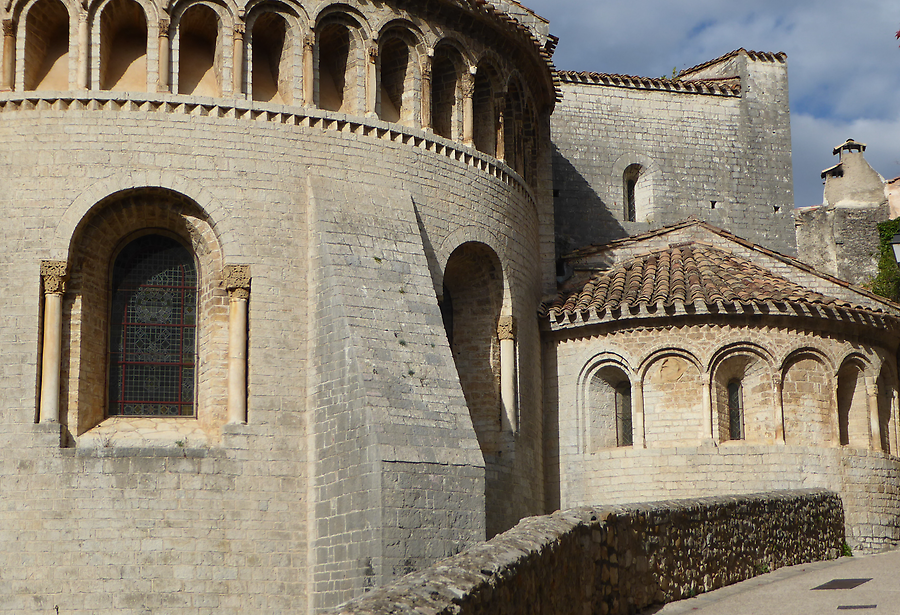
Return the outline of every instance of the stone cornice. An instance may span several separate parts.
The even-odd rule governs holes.
[[[275,124],[304,127],[397,143],[451,159],[480,170],[506,184],[524,196],[536,207],[537,201],[531,189],[521,176],[503,162],[470,146],[419,129],[386,122],[377,119],[350,115],[318,109],[230,99],[226,100],[175,94],[91,91],[87,92],[0,92],[0,121],[6,121],[5,114],[34,111],[77,112],[91,111],[181,114],[196,117],[225,118],[244,121],[270,122]]]
[[[741,97],[741,87],[739,79],[709,80],[674,80],[614,74],[587,72],[559,71],[558,75],[561,83],[582,84],[648,90],[653,90],[680,93],[735,97]]]
[[[751,302],[738,304],[721,302],[710,304],[698,301],[693,303],[674,302],[668,305],[662,304],[621,305],[614,309],[588,309],[575,312],[557,314],[552,312],[541,318],[545,328],[554,331],[571,330],[594,325],[633,320],[666,319],[671,322],[673,318],[688,316],[738,316],[807,318],[840,322],[890,331],[896,333],[900,332],[900,318],[890,314],[842,306],[813,304],[798,302]]]

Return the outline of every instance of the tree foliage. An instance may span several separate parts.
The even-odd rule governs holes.
[[[897,264],[890,241],[900,230],[900,218],[877,224],[880,241],[880,253],[878,265],[878,273],[871,283],[871,292],[900,304],[900,269]]]

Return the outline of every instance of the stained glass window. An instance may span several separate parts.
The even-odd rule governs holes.
[[[730,437],[731,440],[739,440],[743,439],[743,411],[742,388],[741,384],[738,380],[733,380],[727,384],[728,398],[729,421]]]
[[[134,240],[118,255],[113,268],[109,347],[109,414],[115,416],[194,416],[194,390],[196,359],[197,273],[191,252],[177,241],[160,235],[147,235]]]

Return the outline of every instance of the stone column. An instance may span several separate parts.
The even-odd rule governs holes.
[[[505,161],[505,96],[501,95],[497,95],[494,100],[494,105],[496,117],[497,136],[496,137],[496,158],[501,161]]]
[[[641,378],[636,378],[631,382],[632,405],[633,448],[646,448],[646,440],[644,418],[643,389]]]
[[[431,56],[426,56],[422,58],[421,73],[421,102],[422,106],[421,113],[423,130],[433,132],[431,111],[432,89],[432,60]]]
[[[159,23],[159,35],[158,39],[159,57],[159,90],[162,92],[168,92],[170,88],[170,70],[169,66],[170,62],[170,23],[168,19],[161,19]]]
[[[712,415],[710,374],[706,373],[701,375],[701,404],[702,420],[701,424],[702,434],[701,444],[715,444],[718,439],[718,422],[713,420]]]
[[[2,71],[0,71],[0,90],[13,90],[15,82],[15,54],[16,42],[15,23],[10,19],[2,21],[3,37],[3,60]]]
[[[366,53],[367,60],[366,64],[365,87],[365,115],[371,117],[375,115],[378,83],[377,76],[377,68],[379,49],[376,41],[370,41],[367,46]]]
[[[900,411],[900,393],[894,389],[891,394],[891,417],[889,429],[890,438],[891,454],[896,455],[898,454],[898,421],[900,421],[898,417],[898,411]]]
[[[869,450],[882,451],[881,430],[879,415],[878,399],[877,394],[878,392],[876,378],[869,376],[865,377],[870,424],[870,431]]]
[[[88,15],[87,11],[82,11],[79,16],[78,31],[78,59],[76,81],[76,87],[80,89],[90,90],[90,71],[89,69],[90,45]]]
[[[518,431],[517,420],[516,395],[516,351],[515,346],[516,326],[514,316],[501,316],[498,325],[498,336],[500,343],[501,400],[504,411],[502,428],[514,433]]]
[[[237,22],[234,24],[233,41],[233,95],[238,98],[243,94],[244,45],[245,24]]]
[[[833,410],[829,415],[829,423],[833,433],[831,445],[835,447],[841,447],[839,413],[838,409],[839,405],[837,391],[837,377],[835,377],[831,389],[831,406]]]
[[[62,334],[62,302],[67,274],[67,265],[65,261],[42,261],[40,270],[43,284],[44,300],[44,316],[39,419],[41,423],[59,422],[60,370],[61,366]]]
[[[315,107],[314,92],[314,56],[315,34],[311,32],[303,38],[303,104],[308,107]]]
[[[784,424],[784,404],[781,377],[781,374],[773,376],[773,403],[775,444],[782,445],[786,444]]]
[[[228,396],[227,405],[228,423],[245,423],[247,419],[247,372],[248,306],[250,286],[250,271],[248,265],[228,265],[224,271],[224,284],[229,293],[229,334],[228,357]]]
[[[466,145],[472,146],[474,133],[474,100],[475,80],[474,75],[470,73],[463,74],[461,82],[461,91],[463,99],[463,137],[462,141]]]

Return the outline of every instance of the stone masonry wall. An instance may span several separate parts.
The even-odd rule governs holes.
[[[887,201],[866,207],[846,207],[826,205],[799,209],[795,212],[795,224],[798,253],[798,258],[820,271],[858,285],[869,285],[878,272],[877,268],[880,252],[877,224],[891,219]]]
[[[883,370],[893,370],[894,343],[886,330],[854,331],[846,324],[828,332],[821,323],[807,330],[797,319],[770,319],[770,326],[754,326],[752,318],[693,325],[668,322],[662,327],[632,325],[606,332],[600,326],[579,339],[545,341],[546,490],[548,507],[564,509],[601,502],[615,504],[812,487],[839,492],[846,506],[848,543],[855,549],[872,551],[899,544],[900,535],[900,458],[896,457],[898,425],[896,405],[883,425],[888,450],[868,431],[841,446],[838,436],[838,373],[859,364],[869,384],[854,391],[866,400],[851,404],[844,428],[871,425],[872,402],[878,395],[891,400],[894,393],[881,391],[871,384]],[[729,440],[722,431],[703,421],[698,368],[687,364],[670,375],[676,386],[691,381],[698,399],[693,408],[676,408],[683,423],[676,430],[666,430],[674,420],[658,410],[671,406],[670,400],[657,393],[658,355],[674,359],[687,356],[703,370],[702,380],[718,381],[718,367],[732,358],[756,356],[762,381],[770,391],[768,408],[759,408],[758,425],[740,440]],[[596,412],[584,395],[583,373],[607,365],[615,365],[643,392],[643,431],[636,411],[634,446],[585,450],[581,434]],[[646,448],[640,445],[641,433],[646,434]],[[745,413],[754,406],[745,403]],[[748,387],[744,399],[753,394]]]
[[[843,536],[843,509],[838,496],[825,491],[798,491],[651,503],[640,505],[583,507],[523,520],[512,530],[350,603],[334,612],[349,615],[457,613],[461,615],[536,613],[551,615],[559,613],[624,614],[722,587],[780,567],[839,557]]]
[[[744,86],[740,95],[690,92],[640,86],[626,86],[562,80],[562,97],[551,118],[557,242],[560,255],[589,244],[603,243],[694,216],[772,249],[791,255],[796,252],[791,213],[793,208],[786,65],[781,62],[737,62],[731,74],[740,74]],[[632,164],[640,164],[647,179],[639,181],[635,222],[625,221],[623,172]]]
[[[370,563],[386,579],[461,548],[470,539],[449,529],[453,525],[480,529],[481,470],[469,464],[427,456],[433,447],[416,438],[416,424],[432,419],[445,390],[459,385],[431,369],[429,354],[451,366],[449,350],[442,345],[435,286],[451,252],[464,242],[478,240],[491,246],[503,264],[510,311],[526,322],[519,345],[520,432],[515,436],[515,479],[518,517],[542,512],[540,469],[540,355],[534,318],[540,294],[539,213],[528,188],[502,163],[419,130],[300,108],[176,96],[91,93],[81,100],[0,95],[0,207],[6,222],[0,230],[0,299],[5,315],[0,400],[0,612],[16,613],[57,606],[71,614],[167,612],[177,614],[307,611],[336,593],[339,570],[323,570],[316,587],[310,564],[335,554],[352,569],[350,598],[365,587],[366,556],[349,545],[318,538],[342,536],[340,512],[362,495],[381,500],[364,522],[391,529],[389,559]],[[247,425],[225,425],[219,435],[194,428],[186,437],[174,419],[130,420],[92,440],[61,438],[59,425],[35,424],[41,339],[41,259],[67,259],[73,234],[94,205],[121,191],[161,188],[191,199],[207,214],[227,264],[250,265]],[[387,414],[395,427],[393,436],[372,435],[382,448],[364,460],[374,471],[358,481],[359,491],[309,495],[316,477],[345,479],[358,443],[330,439],[347,427],[344,416],[328,417],[326,398],[344,379],[355,379],[348,391],[367,429],[379,431]],[[332,231],[327,238],[308,229],[310,176],[336,191],[323,219]],[[326,242],[332,246],[332,273],[317,271],[323,285],[334,284],[331,295],[314,296],[309,288],[312,267],[324,264],[311,253]],[[432,523],[442,552],[413,549]],[[351,357],[354,346],[385,339],[392,345],[368,348],[368,354]],[[140,422],[160,425],[159,433],[134,437]],[[393,335],[429,329],[436,342]],[[340,463],[315,457],[328,441]],[[391,405],[404,386],[414,390],[413,398]],[[359,186],[375,187],[369,202],[359,200]],[[373,326],[373,306],[391,313]],[[378,300],[389,290],[400,308]],[[320,409],[327,421],[322,429],[312,425]],[[424,480],[426,500],[411,501]],[[311,378],[318,361],[328,379]],[[393,367],[376,378],[371,370],[383,364]],[[337,358],[356,366],[339,372]],[[459,506],[471,517],[460,520],[453,514]],[[378,242],[367,227],[378,224]]]

